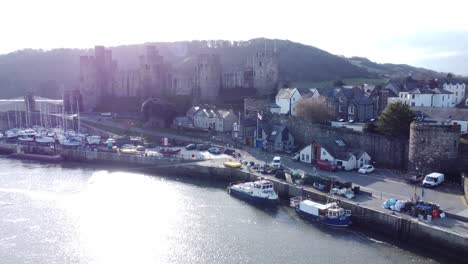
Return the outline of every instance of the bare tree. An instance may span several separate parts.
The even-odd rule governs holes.
[[[304,98],[299,101],[296,107],[297,111],[297,115],[304,118],[304,119],[313,123],[326,123],[333,119],[334,116],[333,113],[328,106],[325,98],[320,97],[318,98]]]

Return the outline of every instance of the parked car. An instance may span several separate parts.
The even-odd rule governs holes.
[[[271,166],[276,169],[277,169],[281,168],[282,164],[281,161],[281,157],[277,156],[275,156],[272,161],[271,164]]]
[[[197,149],[202,151],[207,150],[210,148],[210,145],[206,144],[197,144]]]
[[[198,147],[194,144],[189,144],[184,148],[187,150],[196,150],[197,148]]]
[[[219,148],[215,147],[211,147],[208,149],[208,153],[209,152],[212,154],[218,155],[222,153],[221,152]]]
[[[317,160],[316,163],[317,167],[322,170],[335,171],[337,170],[337,166],[336,166],[332,164],[328,161],[324,160]]]
[[[358,173],[366,174],[371,173],[376,169],[371,165],[365,165],[361,167],[358,171]]]
[[[433,172],[425,176],[424,180],[423,181],[423,186],[426,187],[435,187],[443,183],[444,181],[444,174],[440,173]]]

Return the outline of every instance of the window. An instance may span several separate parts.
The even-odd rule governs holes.
[[[348,108],[348,113],[350,114],[354,114],[354,106],[352,105],[351,104]]]
[[[412,98],[413,99],[415,99],[415,95],[413,93]]]
[[[444,101],[444,96],[442,96],[442,101]]]
[[[324,150],[322,155],[325,156],[326,154],[326,152]]]
[[[309,161],[309,155],[307,153],[306,158],[306,160]]]
[[[303,154],[301,154],[301,159],[304,160],[305,160],[305,155]]]
[[[456,92],[455,95],[458,96],[458,92]]]
[[[411,102],[411,106],[415,106],[415,102]]]
[[[342,112],[342,106],[343,105],[339,104],[339,108],[338,111],[341,112]]]
[[[343,97],[339,97],[339,102],[344,102],[344,98]]]

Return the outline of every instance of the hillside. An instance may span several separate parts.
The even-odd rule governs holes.
[[[366,58],[358,57],[352,57],[347,60],[354,65],[362,68],[368,71],[368,72],[376,74],[380,77],[391,78],[396,78],[409,75],[410,73],[414,78],[419,79],[442,77],[446,75],[446,74],[441,73],[423,68],[415,67],[409,65],[403,64],[395,64],[387,63],[381,64],[373,62]]]
[[[340,79],[372,78],[400,74],[405,75],[416,68],[405,65],[377,64],[361,58],[345,58],[331,54],[317,48],[285,40],[275,40],[259,38],[246,41],[233,42],[220,40],[212,41],[190,41],[149,43],[157,46],[164,59],[172,63],[177,72],[188,74],[192,72],[196,55],[202,53],[217,53],[221,55],[222,64],[224,69],[238,69],[244,66],[248,58],[259,51],[268,50],[275,50],[279,53],[280,73],[280,80],[307,83],[319,82]],[[26,90],[34,90],[37,94],[56,97],[60,96],[58,91],[61,87],[68,89],[76,87],[79,71],[79,55],[93,55],[93,49],[56,49],[51,51],[35,50],[23,50],[0,56],[0,98],[6,98],[23,95]],[[145,44],[111,47],[114,59],[118,61],[119,69],[135,69],[138,65],[138,56],[144,52]],[[429,73],[435,72],[425,70]]]

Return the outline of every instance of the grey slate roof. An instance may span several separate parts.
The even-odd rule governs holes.
[[[424,114],[425,117],[428,117],[432,119],[442,121],[453,120],[468,121],[468,109],[464,108],[443,108],[423,107],[412,107],[413,111],[414,111],[418,114]]]
[[[424,88],[417,88],[410,91],[409,94],[454,94],[451,92],[443,89],[437,88],[432,89]]]

